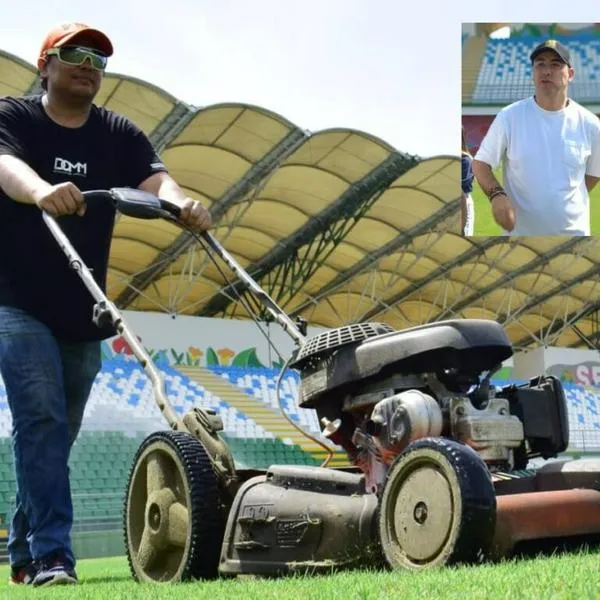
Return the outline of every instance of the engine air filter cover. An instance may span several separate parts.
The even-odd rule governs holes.
[[[387,324],[372,322],[374,323],[357,323],[323,332],[308,339],[299,351],[297,356],[289,367],[302,370],[302,368],[311,362],[320,360],[331,351],[347,345],[360,342],[366,339],[393,332],[393,328]]]

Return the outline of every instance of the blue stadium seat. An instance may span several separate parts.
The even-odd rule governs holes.
[[[84,417],[83,432],[97,433],[118,432],[133,439],[166,427],[165,421],[155,403],[149,379],[137,362],[118,359],[104,361],[102,370],[96,378]],[[272,440],[275,436],[221,397],[193,381],[174,368],[164,365],[160,367],[164,374],[167,393],[176,412],[182,414],[196,405],[215,409],[221,416],[224,426],[224,435],[229,439],[245,439]],[[600,451],[600,390],[565,383],[571,438],[571,449]],[[272,409],[279,410],[276,391],[276,383],[279,373],[277,369],[226,367],[211,367],[213,372]],[[290,369],[284,375],[281,382],[282,405],[287,415],[306,430],[316,435],[320,435],[320,428],[315,411],[299,408],[298,401],[299,374]],[[3,382],[0,377],[0,439],[9,441],[12,425]],[[492,381],[496,386],[522,382],[504,381]]]
[[[474,103],[496,103],[502,105],[519,100],[533,93],[532,72],[529,56],[534,47],[545,39],[526,36],[504,39],[489,39],[479,73],[473,97]],[[556,36],[556,39],[568,47],[571,53],[575,76],[569,87],[569,94],[576,101],[582,103],[600,101],[600,38],[588,35]]]
[[[261,401],[268,407],[274,410],[280,411],[277,395],[276,384],[279,373],[278,369],[266,368],[245,368],[225,366],[214,366],[209,369],[219,375],[249,395]],[[318,435],[322,432],[315,411],[299,408],[297,401],[298,395],[299,375],[296,371],[288,370],[283,376],[280,389],[281,403],[286,414],[297,424],[311,433]]]
[[[569,451],[585,451],[600,452],[600,388],[589,388],[575,384],[563,382],[563,386],[567,403],[567,414],[569,423],[570,437]],[[492,380],[492,384],[500,387],[514,383],[518,385],[526,382],[519,380]]]

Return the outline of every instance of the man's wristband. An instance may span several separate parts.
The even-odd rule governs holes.
[[[494,198],[495,198],[502,195],[506,195],[506,193],[503,188],[498,186],[499,187],[492,188],[488,194],[489,201],[492,202]]]

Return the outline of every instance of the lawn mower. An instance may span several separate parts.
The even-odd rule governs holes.
[[[521,385],[492,386],[491,378],[514,351],[502,325],[490,320],[468,319],[447,320],[398,331],[383,323],[355,323],[308,337],[305,322],[292,320],[209,233],[194,234],[213,260],[218,256],[297,344],[283,369],[296,369],[300,375],[299,407],[316,410],[324,439],[346,452],[350,467],[273,465],[266,469],[238,468],[221,434],[223,423],[217,412],[197,406],[180,417],[168,401],[162,375],[114,305],[106,297],[54,218],[44,213],[48,227],[96,301],[92,320],[99,326],[109,324],[126,339],[152,383],[157,404],[169,427],[149,435],[138,448],[128,480],[124,510],[124,545],[134,579],[146,582],[171,582],[247,574],[271,576],[295,573],[316,573],[371,565],[384,568],[417,570],[462,563],[478,563],[510,556],[521,541],[557,539],[600,533],[600,459],[560,459],[568,445],[569,431],[564,391],[558,378],[540,375]],[[143,219],[166,219],[177,223],[178,207],[145,192],[123,188],[84,193],[86,201],[111,201],[122,214]],[[526,470],[532,459],[544,462],[541,468]]]

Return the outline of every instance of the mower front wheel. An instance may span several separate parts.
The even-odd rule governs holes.
[[[124,514],[124,527],[126,552],[132,574],[136,580],[144,582],[177,582],[192,579],[216,577],[223,533],[218,482],[207,452],[201,442],[187,433],[170,431],[152,433],[143,442],[137,452],[128,482]]]
[[[418,570],[449,564],[478,562],[488,555],[495,527],[496,496],[487,466],[472,449],[457,442],[441,438],[423,438],[411,444],[395,461],[389,469],[380,499],[378,514],[378,529],[382,552],[388,565],[394,569]]]

